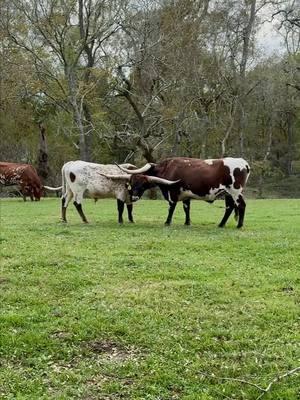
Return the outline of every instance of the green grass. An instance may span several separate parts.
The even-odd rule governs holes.
[[[139,201],[134,208],[136,224],[117,225],[116,203],[110,199],[96,203],[85,199],[84,206],[90,225],[82,224],[73,205],[68,208],[69,224],[59,223],[60,203],[56,198],[35,203],[10,200],[1,200],[0,343],[0,399],[123,399],[168,400],[257,399],[261,392],[253,386],[232,379],[242,379],[264,387],[277,376],[300,365],[300,200],[248,200],[244,229],[237,231],[233,217],[224,230],[216,227],[223,214],[223,201],[211,205],[201,202],[192,203],[192,227],[183,226],[184,215],[181,204],[176,211],[173,226],[163,227],[167,212],[167,203],[162,201]],[[294,374],[274,384],[271,391],[263,399],[300,399],[300,375]]]

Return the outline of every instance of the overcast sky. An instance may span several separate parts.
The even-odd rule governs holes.
[[[281,35],[276,30],[274,26],[271,22],[265,22],[262,27],[258,33],[258,44],[262,51],[262,55],[264,53],[266,57],[271,55],[274,53],[279,54],[277,53],[281,53],[285,50],[284,49],[282,45],[283,39]]]
[[[270,56],[275,53],[276,54],[283,53],[284,51],[283,42],[283,38],[278,32],[275,26],[278,21],[268,22],[271,18],[272,11],[267,6],[261,10],[259,17],[264,21],[265,21],[262,25],[258,33],[258,44],[262,51],[262,55],[265,55],[266,57]]]

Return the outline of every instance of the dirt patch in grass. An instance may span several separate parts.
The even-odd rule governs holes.
[[[102,357],[112,361],[121,362],[132,360],[138,358],[138,352],[136,348],[125,346],[112,340],[95,340],[87,343],[86,347],[95,354],[99,355]]]
[[[102,373],[95,376],[93,378],[86,381],[86,384],[91,385],[100,386],[108,382],[112,382],[112,381],[120,383],[123,387],[127,387],[133,384],[134,383],[134,379],[133,378],[125,377],[121,377],[116,375],[110,374],[111,375],[107,374],[106,375]]]
[[[73,336],[72,335],[70,332],[62,331],[57,331],[53,332],[50,336],[51,338],[56,339],[64,340],[69,339]]]

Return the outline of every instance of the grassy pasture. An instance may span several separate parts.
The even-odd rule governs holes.
[[[248,200],[244,229],[237,231],[233,217],[224,230],[216,227],[223,214],[223,201],[212,205],[193,201],[191,209],[192,227],[183,227],[184,215],[181,204],[176,211],[173,226],[163,227],[167,212],[167,203],[162,201],[139,201],[134,208],[136,224],[117,225],[116,203],[110,199],[95,203],[87,199],[83,207],[91,224],[83,225],[73,206],[68,209],[69,224],[65,225],[59,222],[60,201],[56,199],[43,199],[40,203],[23,202],[19,200],[1,200],[0,339],[0,399],[109,399],[182,400],[257,399],[262,393],[252,382],[264,388],[276,377],[300,365],[300,200]],[[300,374],[294,374],[275,383],[263,399],[300,400]]]

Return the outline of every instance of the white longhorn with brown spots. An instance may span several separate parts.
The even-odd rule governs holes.
[[[88,194],[88,196],[96,200],[103,198],[117,198],[118,218],[119,223],[124,223],[122,218],[125,202],[128,210],[128,220],[133,223],[131,200],[127,188],[128,184],[123,178],[112,180],[104,176],[104,174],[111,175],[120,175],[120,170],[116,165],[104,164],[97,164],[78,160],[68,162],[62,166],[62,184],[63,188],[62,201],[62,221],[67,223],[66,216],[66,210],[70,201],[73,199],[76,208],[84,223],[88,222],[82,208],[82,203],[84,194]],[[135,168],[135,166],[127,163],[121,166],[127,169]]]

